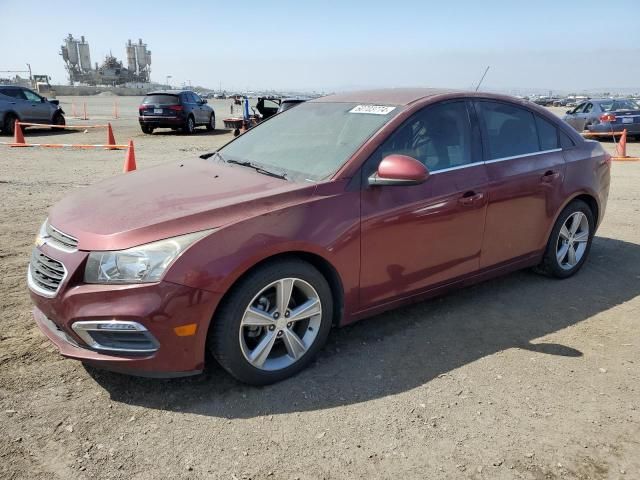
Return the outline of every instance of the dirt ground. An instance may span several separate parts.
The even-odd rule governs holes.
[[[334,332],[317,362],[295,378],[261,389],[238,384],[214,364],[201,376],[172,380],[148,380],[98,371],[61,357],[33,324],[26,284],[26,268],[34,235],[49,207],[69,192],[121,172],[124,152],[17,149],[0,148],[0,386],[0,479],[350,479],[354,478],[487,479],[639,479],[640,470],[640,163],[613,163],[610,198],[605,219],[594,242],[589,261],[577,276],[561,282],[523,271],[437,299],[387,313]],[[201,132],[191,137],[169,132],[143,136],[136,122],[138,98],[119,98],[121,119],[111,120],[118,143],[134,139],[139,169],[212,150],[231,138],[227,131]],[[105,132],[74,133],[26,130],[27,141],[103,143]],[[114,97],[85,98],[92,122],[102,122],[111,114]],[[221,120],[229,111],[229,101],[211,101]],[[640,143],[631,143],[628,154],[640,155]],[[71,98],[61,98],[63,107],[70,113]]]

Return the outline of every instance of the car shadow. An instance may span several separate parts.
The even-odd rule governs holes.
[[[392,311],[334,331],[316,362],[295,377],[273,385],[258,388],[239,384],[212,361],[203,375],[181,379],[159,380],[131,377],[86,367],[87,371],[109,394],[113,401],[150,408],[227,418],[248,418],[256,416],[323,409],[358,403],[411,390],[464,365],[507,349],[524,349],[539,355],[578,357],[583,354],[572,347],[537,339],[581,322],[640,295],[640,279],[637,268],[640,263],[640,245],[609,238],[596,237],[587,263],[576,276],[562,281],[537,275],[528,270],[518,272],[457,291],[442,297]]]

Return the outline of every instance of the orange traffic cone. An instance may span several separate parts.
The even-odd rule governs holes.
[[[15,120],[14,129],[14,141],[12,145],[11,146],[19,147],[23,146],[27,146],[24,137],[21,126],[19,120]]]
[[[109,146],[114,146],[116,145],[114,136],[111,125],[112,124],[108,123],[107,130],[107,137],[108,135],[107,144]]]
[[[124,174],[125,173],[136,170],[136,165],[134,147],[133,141],[129,139],[123,170]]]
[[[618,142],[616,146],[616,152],[619,158],[620,157],[626,157],[627,130],[625,129],[624,129],[619,141]]]

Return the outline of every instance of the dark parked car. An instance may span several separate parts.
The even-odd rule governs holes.
[[[12,85],[0,85],[0,129],[6,134],[13,134],[16,120],[25,122],[42,123],[58,125],[65,125],[65,121],[64,112],[60,106],[58,100],[49,100],[43,97],[28,88]]]
[[[315,99],[257,125],[216,152],[120,176],[77,191],[54,206],[38,234],[27,275],[37,325],[66,357],[125,373],[160,376],[190,375],[203,370],[207,348],[227,371],[245,383],[264,384],[287,378],[309,364],[323,345],[333,325],[345,325],[380,312],[522,268],[531,267],[556,279],[574,275],[587,259],[594,234],[604,215],[609,190],[611,158],[597,142],[586,140],[546,109],[507,96],[429,89],[396,89],[348,93]]]
[[[215,129],[215,111],[207,104],[207,100],[201,98],[191,90],[170,90],[168,91],[159,91],[150,93],[145,96],[142,103],[139,107],[139,122],[143,133],[152,134],[156,128],[170,128],[174,130],[182,129],[186,133],[194,133],[197,126],[205,126],[207,130],[211,131]]]
[[[618,132],[626,129],[630,135],[640,135],[640,106],[634,101],[630,99],[590,99],[579,104],[574,109],[568,110],[566,114],[563,118],[566,122],[580,132],[587,130],[593,132],[605,133],[610,132]]]
[[[309,100],[309,97],[302,97],[298,96],[296,97],[287,97],[282,99],[278,111],[280,113],[296,106]]]

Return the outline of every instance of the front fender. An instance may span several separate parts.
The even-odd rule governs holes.
[[[315,255],[331,265],[339,277],[344,289],[346,306],[355,307],[357,303],[357,288],[359,284],[360,244],[359,191],[323,197],[315,197],[305,202],[253,217],[222,228],[189,248],[172,266],[165,277],[167,281],[222,294],[226,293],[238,279],[258,263],[277,255],[300,252]]]

